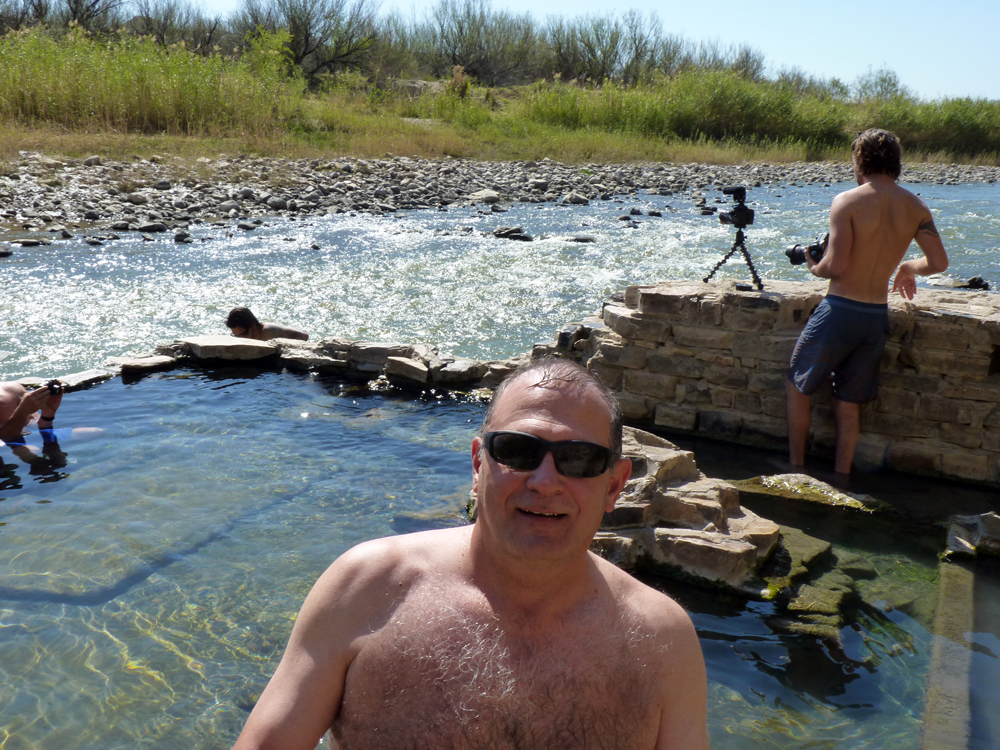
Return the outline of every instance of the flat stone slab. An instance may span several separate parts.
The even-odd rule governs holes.
[[[114,367],[120,368],[123,373],[131,373],[146,372],[170,368],[177,362],[177,358],[165,355],[152,355],[154,356],[137,357],[133,358],[119,357],[108,359],[108,365]]]
[[[188,347],[193,357],[200,359],[252,360],[260,359],[275,355],[278,350],[273,344],[249,339],[223,335],[204,336],[180,339],[180,342]]]
[[[476,360],[460,358],[446,364],[439,369],[432,371],[432,380],[439,383],[466,383],[478,380],[486,373],[486,365]]]
[[[387,360],[384,374],[423,384],[427,383],[430,375],[428,368],[421,362],[409,358],[390,356]]]

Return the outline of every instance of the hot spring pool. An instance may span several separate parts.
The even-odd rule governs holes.
[[[98,426],[100,435],[61,439],[59,451],[28,464],[0,446],[0,747],[11,748],[219,748],[231,745],[280,656],[296,612],[314,580],[337,555],[361,540],[464,521],[463,508],[472,482],[468,446],[485,410],[482,402],[459,396],[416,398],[314,377],[241,368],[177,371],[126,384],[118,379],[67,396],[59,413],[60,427]],[[775,624],[784,615],[771,603],[751,602],[661,579],[651,579],[692,611],[709,670],[709,721],[713,748],[919,748],[925,683],[933,640],[926,615],[934,610],[940,534],[901,534],[887,541],[883,526],[840,522],[832,524],[808,515],[797,520],[811,532],[863,552],[887,576],[909,580],[927,599],[905,612],[857,606],[841,634],[842,648],[816,637],[790,633]],[[991,709],[1000,702],[996,601],[1000,601],[999,566],[983,565],[977,575],[978,599],[988,602],[968,639],[972,648],[976,746],[995,748],[998,731]],[[697,448],[703,470],[713,465],[712,447]]]

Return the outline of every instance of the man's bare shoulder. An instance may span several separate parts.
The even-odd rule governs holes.
[[[840,193],[834,197],[831,206],[831,211],[844,210],[849,210],[854,207],[868,203],[877,195],[871,185],[866,183]]]
[[[463,553],[467,548],[471,527],[457,527],[376,539],[362,543],[350,549],[333,562],[316,583],[313,594],[324,603],[352,606],[360,601],[368,601],[377,608],[381,603],[388,607],[412,586],[430,575],[446,575],[457,570]]]
[[[608,585],[613,595],[629,614],[637,618],[639,627],[648,632],[663,635],[680,632],[686,637],[694,636],[694,630],[689,615],[675,600],[665,593],[653,588],[618,568],[611,563],[598,557],[598,568]]]
[[[657,693],[662,707],[657,747],[709,748],[705,717],[707,694],[707,680],[704,659],[696,630],[688,613],[668,595],[645,584],[601,559],[601,571],[621,606],[625,621],[630,623],[633,636],[639,638],[648,688]]]

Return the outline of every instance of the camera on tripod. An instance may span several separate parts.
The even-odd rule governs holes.
[[[745,237],[743,229],[752,224],[754,220],[754,211],[745,205],[746,195],[746,188],[742,186],[729,186],[722,189],[723,194],[732,195],[737,205],[729,212],[719,212],[720,223],[734,226],[737,230],[735,240],[732,248],[715,266],[712,270],[703,280],[707,284],[719,269],[736,253],[740,252],[746,262],[754,282],[758,290],[763,291],[764,287],[745,244]],[[743,285],[737,285],[737,289],[743,289]]]
[[[719,217],[721,223],[732,225],[738,229],[742,229],[754,223],[754,211],[745,205],[746,193],[746,188],[743,186],[729,186],[722,189],[723,194],[732,196],[736,202],[736,206],[729,212],[720,212]]]
[[[827,248],[829,240],[829,233],[827,233],[810,245],[804,246],[800,244],[796,244],[787,248],[784,252],[792,265],[800,265],[806,263],[806,252],[816,264],[821,261]]]

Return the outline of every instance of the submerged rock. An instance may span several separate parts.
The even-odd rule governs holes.
[[[866,494],[847,493],[806,474],[783,474],[779,475],[760,476],[732,482],[737,487],[743,491],[820,504],[869,513],[893,511],[891,506]]]
[[[969,516],[953,516],[950,521],[946,556],[960,556],[973,557],[980,553],[994,555],[1000,555],[1000,515],[994,512]]]

